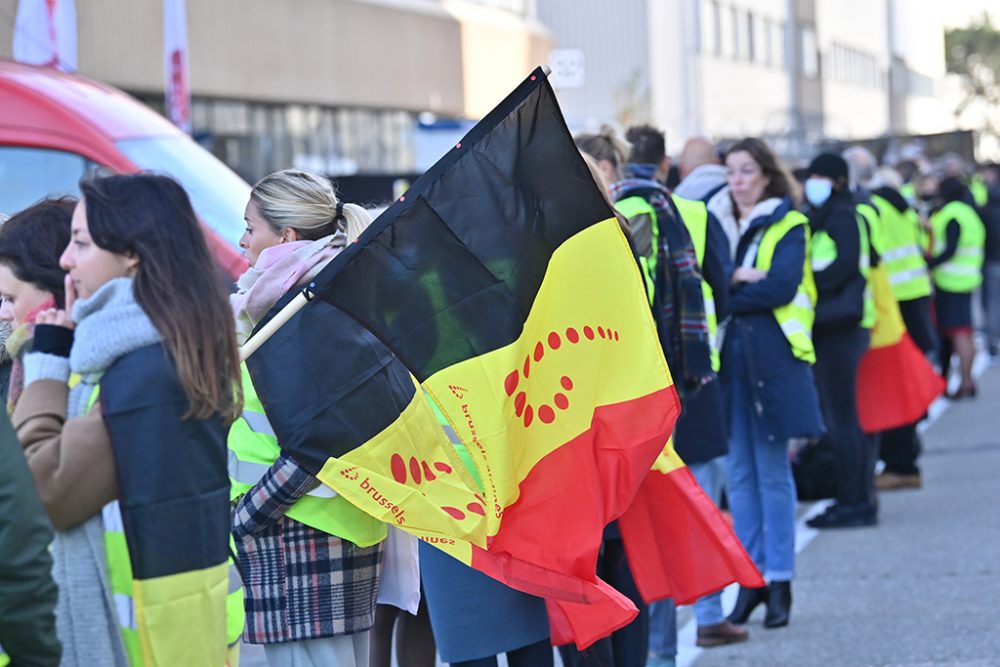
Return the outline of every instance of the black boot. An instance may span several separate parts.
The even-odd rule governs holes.
[[[732,613],[728,616],[728,620],[737,624],[745,624],[753,611],[758,605],[768,602],[768,587],[750,588],[741,585],[739,591],[737,600]]]
[[[764,622],[764,628],[775,628],[784,626],[788,624],[792,599],[790,581],[774,581],[767,586],[767,611]]]

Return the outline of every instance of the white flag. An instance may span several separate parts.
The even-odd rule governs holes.
[[[77,70],[77,25],[74,0],[20,0],[15,21],[12,50],[14,59],[25,63],[48,66],[72,72]]]
[[[185,132],[191,133],[190,95],[185,0],[164,0],[165,98],[167,114],[170,120]]]

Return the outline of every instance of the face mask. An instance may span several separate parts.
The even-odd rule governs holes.
[[[832,193],[832,183],[826,180],[813,178],[809,178],[805,183],[804,193],[807,200],[816,208],[822,207],[830,197]]]

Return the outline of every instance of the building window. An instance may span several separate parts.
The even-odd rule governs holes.
[[[740,34],[742,26],[739,17],[739,11],[733,6],[730,10],[730,19],[732,34],[732,58],[739,60],[741,57],[741,41]]]
[[[802,59],[801,63],[802,73],[807,77],[813,78],[817,76],[819,72],[819,60],[815,30],[810,26],[804,26],[800,32],[801,39]]]
[[[747,54],[747,58],[749,62],[755,62],[757,59],[756,49],[755,18],[753,12],[747,12],[746,19],[746,24],[747,30],[746,34]]]
[[[783,21],[776,24],[774,32],[774,43],[775,41],[774,51],[776,55],[776,61],[782,68],[788,68],[789,64],[789,60],[790,32],[789,23]]]
[[[710,49],[709,53],[716,56],[722,55],[721,9],[719,2],[716,0],[712,0],[702,4],[705,20],[702,24],[702,31],[703,43]]]
[[[870,53],[838,43],[833,43],[828,54],[830,69],[827,74],[831,80],[848,85],[874,89],[884,89],[886,85],[886,74],[879,65],[877,57]]]
[[[767,18],[763,18],[763,29],[761,38],[764,46],[764,64],[769,67],[774,65],[773,39],[772,35],[773,25],[771,20]]]

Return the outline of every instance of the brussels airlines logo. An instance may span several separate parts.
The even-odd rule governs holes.
[[[536,423],[551,424],[557,419],[557,408],[560,412],[568,410],[574,381],[570,374],[561,374],[557,386],[549,387],[535,375],[535,380],[531,380],[533,370],[560,363],[559,351],[564,345],[573,346],[594,343],[619,343],[620,332],[607,327],[584,325],[581,332],[573,327],[567,328],[562,335],[554,331],[550,333],[545,340],[537,342],[532,353],[526,356],[520,369],[515,369],[507,375],[504,381],[504,389],[508,397],[513,397],[516,417],[521,418],[525,429]]]

